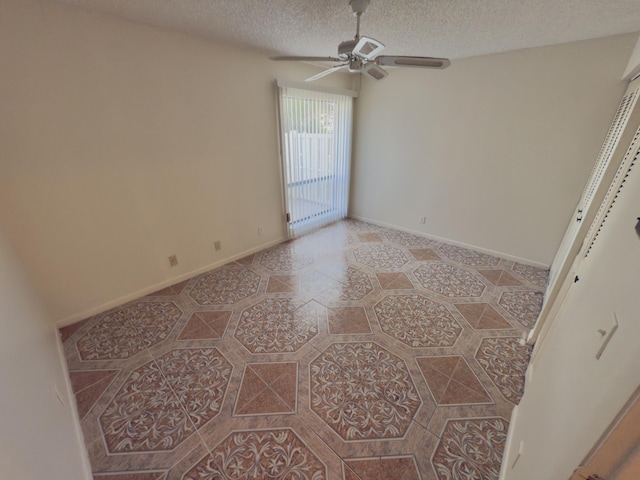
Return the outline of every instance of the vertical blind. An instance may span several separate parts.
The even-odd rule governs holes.
[[[279,86],[279,108],[282,164],[284,187],[285,204],[287,211],[289,236],[297,236],[310,230],[346,217],[348,210],[350,171],[353,100],[351,96]]]

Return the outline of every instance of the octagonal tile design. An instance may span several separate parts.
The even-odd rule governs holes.
[[[485,285],[474,275],[468,271],[452,265],[441,263],[425,264],[418,267],[414,272],[414,274],[424,289],[449,297],[479,297],[484,293]]]
[[[160,451],[172,450],[219,413],[233,367],[216,348],[206,349],[183,349],[173,350],[153,361],[147,363],[133,371],[99,418],[108,452],[115,453]]]
[[[423,347],[452,347],[463,330],[445,306],[420,295],[389,295],[374,306],[374,311],[384,333],[414,348]]]
[[[371,244],[358,247],[354,251],[355,258],[358,262],[370,267],[379,269],[390,268],[399,268],[406,264],[409,260],[402,250],[385,244]]]
[[[348,301],[356,301],[360,300],[373,291],[373,287],[368,275],[354,267],[348,266],[346,270],[332,276],[326,276],[325,281],[325,288],[318,292],[318,296],[328,300],[329,302]]]
[[[481,342],[475,356],[478,362],[504,397],[513,403],[518,404],[523,394],[525,375],[530,356],[530,350],[528,346],[521,345],[517,337],[503,337],[501,338],[484,338]]]
[[[498,265],[500,259],[494,256],[458,246],[447,244],[443,244],[439,249],[445,256],[451,260],[473,267],[486,267]]]
[[[84,360],[99,360],[126,359],[153,345],[165,340],[183,313],[173,302],[139,302],[103,315],[97,323],[88,330],[86,334],[79,338],[76,344],[80,357]]]
[[[525,328],[531,328],[534,326],[543,304],[543,293],[539,292],[525,291],[516,291],[512,292],[505,292],[500,296],[499,305],[505,309],[510,314]]]
[[[273,271],[291,271],[301,269],[313,263],[313,257],[305,252],[297,251],[295,247],[289,244],[281,245],[270,250],[263,252],[260,261],[261,265]]]
[[[432,242],[430,239],[417,235],[407,232],[400,231],[396,230],[389,230],[382,233],[385,240],[406,247],[417,248],[429,246]]]
[[[247,431],[234,431],[187,472],[183,475],[182,480],[214,480],[269,479],[322,480],[326,479],[326,468],[310,448],[309,449],[291,428],[282,429]]]
[[[243,311],[234,335],[236,339],[252,353],[281,353],[294,352],[318,334],[317,312],[315,308],[299,299],[279,298],[268,298],[248,308]]]
[[[347,441],[399,438],[404,436],[421,402],[405,362],[401,359],[375,343],[337,343],[330,346],[310,364],[311,409],[341,437]]]
[[[405,456],[401,457],[387,457],[365,458],[345,459],[343,463],[343,476],[344,480],[388,480],[392,479],[411,480],[421,480],[415,461],[415,458],[411,456]]]
[[[433,455],[432,461],[438,480],[469,479],[498,480],[501,462],[504,450],[509,423],[500,417],[491,417],[493,418],[448,420],[445,426],[439,443]]]
[[[201,276],[197,281],[188,295],[200,305],[213,305],[234,304],[256,293],[260,282],[260,275],[245,267],[234,265],[226,265],[208,274]]]
[[[545,269],[519,263],[516,262],[512,268],[512,270],[531,283],[542,288],[546,288],[548,281],[548,277],[549,271]]]

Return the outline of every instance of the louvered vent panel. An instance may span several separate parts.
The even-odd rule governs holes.
[[[621,192],[624,185],[634,166],[638,161],[640,157],[640,128],[638,128],[622,162],[619,167],[609,189],[589,230],[586,237],[588,247],[585,253],[585,258],[589,256],[604,225],[615,203]]]
[[[613,154],[637,100],[640,88],[625,96],[622,100],[617,111],[613,122],[606,137],[593,169],[583,192],[581,204],[583,208],[588,208],[599,182],[600,177],[602,176]]]

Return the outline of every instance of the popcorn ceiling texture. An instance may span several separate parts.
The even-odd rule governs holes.
[[[636,0],[617,0],[613,2],[598,0],[538,0],[532,1],[494,0],[372,0],[363,20],[361,33],[384,42],[387,54],[439,56],[458,58],[554,44],[640,31],[640,9]],[[346,0],[137,0],[55,0],[110,13],[126,19],[174,29],[259,49],[271,54],[312,55],[334,55],[340,41],[351,39],[355,32],[355,21]]]

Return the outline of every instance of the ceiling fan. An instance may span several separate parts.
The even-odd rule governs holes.
[[[360,20],[371,0],[350,0],[349,4],[357,19],[355,39],[344,41],[338,45],[338,57],[290,56],[279,56],[271,57],[272,60],[281,61],[326,62],[342,62],[306,79],[307,82],[313,81],[340,70],[347,69],[351,73],[361,73],[375,80],[380,80],[389,74],[382,66],[413,67],[443,69],[450,65],[450,61],[445,58],[441,58],[414,56],[400,56],[378,55],[386,47],[382,43],[370,37],[360,36]]]

